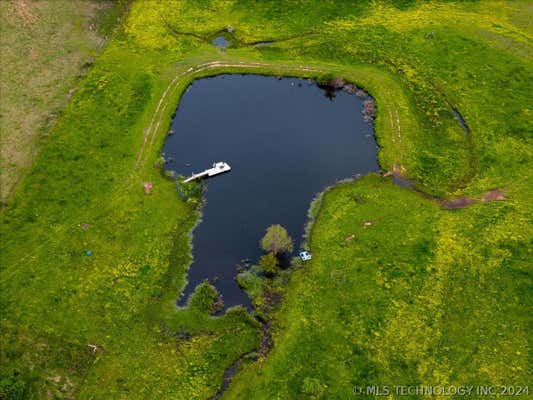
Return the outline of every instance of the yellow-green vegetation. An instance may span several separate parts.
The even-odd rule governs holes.
[[[267,358],[246,366],[230,387],[226,398],[258,399],[289,398],[351,398],[354,388],[376,385],[482,385],[492,384],[527,385],[531,370],[528,354],[530,336],[527,330],[531,288],[527,245],[531,232],[524,212],[514,212],[512,205],[501,203],[482,203],[471,208],[450,212],[410,191],[398,187],[378,176],[368,176],[356,183],[336,187],[325,194],[309,243],[313,251],[313,261],[294,271],[281,309],[277,312],[273,350]],[[258,283],[248,278],[251,294],[260,297],[255,304],[264,305]]]
[[[77,89],[28,175],[2,214],[1,332],[2,340],[1,389],[5,398],[210,398],[219,390],[226,367],[261,345],[261,326],[240,307],[218,317],[209,316],[216,308],[216,293],[209,284],[200,285],[188,308],[176,309],[174,300],[183,286],[190,257],[190,232],[198,217],[197,200],[178,197],[175,184],[160,173],[158,157],[171,116],[184,89],[194,78],[221,73],[242,72],[323,78],[337,75],[370,91],[377,103],[376,135],[380,146],[379,158],[382,169],[414,178],[417,192],[393,186],[390,177],[371,176],[329,190],[314,211],[315,222],[308,239],[314,258],[290,274],[290,283],[272,285],[285,298],[271,316],[274,348],[256,361],[243,360],[225,398],[352,398],[352,385],[378,384],[442,384],[525,385],[530,377],[531,251],[531,121],[532,64],[531,57],[531,5],[525,1],[313,1],[295,2],[134,0],[126,17]],[[427,195],[481,197],[492,188],[503,190],[505,201],[483,201],[463,209],[447,210]],[[223,51],[212,46],[209,40],[225,29],[235,45]],[[260,298],[270,288],[248,275],[248,284]],[[466,134],[451,110],[459,110],[470,129]],[[257,41],[274,41],[270,45],[254,46]]]
[[[48,133],[74,92],[77,80],[84,75],[103,47],[118,16],[124,7],[125,1],[97,0],[7,0],[0,2],[0,94],[0,132],[0,169],[0,200],[6,202],[14,187],[31,165]]]

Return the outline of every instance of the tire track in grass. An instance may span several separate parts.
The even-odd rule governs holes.
[[[135,167],[139,167],[147,147],[151,148],[153,145],[167,106],[166,99],[173,90],[177,88],[180,79],[188,74],[193,75],[210,69],[219,68],[254,68],[275,67],[299,71],[321,73],[325,73],[324,69],[302,66],[294,66],[254,62],[255,63],[236,62],[238,63],[228,63],[217,60],[202,64],[195,67],[189,67],[187,70],[180,73],[171,81],[163,93],[159,101],[148,126],[145,130],[142,145],[137,156]]]

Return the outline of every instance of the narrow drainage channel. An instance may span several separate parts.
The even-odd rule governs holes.
[[[456,108],[452,107],[452,111],[454,115],[467,135],[470,135],[470,129],[463,117],[462,115]]]
[[[234,375],[236,374],[240,366],[247,356],[256,351],[250,352],[252,353],[247,353],[241,356],[225,370],[223,377],[222,383],[220,387],[215,396],[211,397],[211,400],[219,400],[228,388]],[[264,356],[270,351],[272,344],[272,340],[270,332],[270,327],[269,323],[263,323],[261,328],[262,334],[262,339],[260,348],[258,354],[260,356]]]

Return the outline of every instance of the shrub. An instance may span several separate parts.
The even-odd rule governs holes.
[[[26,383],[22,380],[17,372],[14,372],[12,376],[8,376],[0,378],[0,398],[7,400],[21,400],[26,398]]]
[[[183,178],[180,177],[177,181],[176,186],[179,197],[184,201],[191,205],[196,207],[200,204],[203,192],[204,185],[202,181],[196,181],[185,183],[183,182]]]
[[[265,286],[264,278],[260,276],[261,271],[258,266],[253,266],[248,270],[237,275],[237,281],[239,285],[247,294],[251,299],[255,306],[258,307],[262,305],[263,303],[264,286]]]
[[[212,313],[215,309],[215,305],[219,296],[219,294],[215,287],[208,282],[209,281],[205,281],[196,287],[194,292],[189,301],[189,306],[203,312]]]
[[[266,274],[271,276],[275,274],[278,270],[278,261],[275,255],[271,252],[265,255],[264,255],[260,258],[259,265],[261,268],[265,273]]]

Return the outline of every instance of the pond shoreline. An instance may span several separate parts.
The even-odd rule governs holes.
[[[345,125],[351,122],[336,122],[337,125],[341,123],[344,127],[346,133],[342,135],[348,135],[343,141],[349,140],[344,144],[342,144],[343,150],[346,154],[349,163],[354,163],[354,165],[362,165],[360,161],[356,161],[361,158],[361,151],[367,151],[359,149],[365,142],[368,149],[368,156],[372,162],[371,167],[364,167],[363,170],[359,169],[362,172],[366,171],[371,172],[379,171],[379,165],[377,162],[377,145],[375,142],[372,122],[373,124],[375,109],[375,104],[373,98],[368,95],[368,93],[341,78],[334,78],[330,77],[310,79],[304,80],[300,78],[280,78],[276,79],[273,77],[264,77],[261,75],[254,75],[246,74],[248,75],[233,74],[231,75],[223,74],[213,78],[214,77],[209,78],[211,82],[220,82],[216,85],[223,87],[227,87],[229,83],[230,90],[233,84],[229,82],[224,83],[225,80],[238,80],[239,82],[244,79],[247,82],[259,82],[254,84],[262,88],[258,91],[264,98],[265,90],[269,91],[269,86],[273,85],[278,88],[277,91],[288,91],[287,94],[293,93],[293,96],[300,92],[296,89],[304,90],[300,96],[309,96],[306,94],[309,90],[316,94],[314,96],[318,96],[318,93],[324,93],[314,100],[311,97],[310,101],[315,102],[318,100],[320,102],[325,101],[324,105],[328,105],[330,111],[327,112],[329,113],[333,112],[331,110],[335,111],[335,106],[331,107],[328,103],[331,101],[342,101],[340,100],[336,100],[337,95],[345,103],[344,108],[353,102],[356,104],[362,104],[361,111],[354,114],[352,110],[352,118],[361,118],[364,120],[358,123],[361,125]],[[236,179],[242,181],[248,179],[247,183],[250,181],[243,172],[247,169],[239,164],[239,168],[235,168],[226,176],[222,176],[209,180],[207,192],[204,191],[202,203],[202,218],[196,226],[194,235],[193,236],[193,243],[195,243],[193,250],[200,246],[200,258],[204,257],[204,266],[206,262],[205,253],[201,251],[202,246],[205,247],[209,243],[202,239],[198,243],[198,229],[205,229],[206,223],[209,227],[210,222],[209,219],[214,217],[205,217],[206,211],[209,215],[211,209],[214,207],[227,207],[225,206],[221,206],[221,201],[227,205],[227,195],[232,196],[232,191],[228,192],[230,189],[235,190],[235,188],[231,187],[231,182],[225,185],[230,185],[229,189],[224,189],[227,194],[223,198],[219,198],[218,200],[211,198],[213,191],[220,191],[220,185],[224,185],[225,180]],[[206,157],[202,154],[196,158],[196,162],[193,162],[191,157],[195,157],[190,152],[191,148],[194,148],[195,145],[191,143],[183,143],[183,138],[175,132],[179,132],[183,133],[183,128],[176,126],[176,122],[174,122],[171,129],[173,131],[172,135],[167,136],[164,152],[165,157],[171,155],[171,160],[165,163],[165,169],[173,169],[177,174],[188,175],[190,174],[181,172],[194,168],[199,169],[201,165],[205,165],[209,157]],[[187,275],[187,278],[186,291],[177,301],[178,306],[186,306],[188,297],[192,292],[194,286],[200,282],[197,278],[191,277],[191,269],[195,273],[193,264],[196,262],[202,262],[198,260],[198,252],[194,257]],[[333,143],[334,139],[324,142],[324,137],[320,135],[321,129],[317,128],[315,135],[318,134],[317,139],[322,144],[313,149],[313,147],[308,147],[312,145],[307,143],[307,149],[313,154],[317,152],[322,157],[320,146],[329,143]],[[196,82],[196,86],[188,85],[184,90],[185,96],[191,96],[191,91],[197,91],[200,84],[207,85],[205,81],[200,80]],[[305,222],[299,223],[293,220],[292,225],[292,233],[293,237],[297,237],[301,236],[301,229],[296,226],[305,226]],[[234,301],[228,301],[227,292],[221,291],[226,304],[224,309],[239,304]],[[180,102],[180,106],[178,110],[175,114],[174,121],[175,121],[181,117],[179,110],[183,108],[187,109],[188,107],[190,113],[190,106],[188,106],[186,101],[184,106],[183,102],[183,98]],[[236,157],[246,160],[246,150],[240,148],[236,154],[234,151],[233,160]],[[285,213],[285,219],[281,219],[279,222],[283,223],[288,216],[294,220],[294,215],[299,214],[299,210],[303,209],[300,207],[289,213],[290,214]],[[235,255],[235,259],[237,263],[244,258],[250,258],[250,253],[243,252]],[[337,176],[336,182],[343,179],[343,175],[348,177],[354,173],[347,172],[351,169],[350,167],[346,172],[335,173]],[[211,275],[211,278],[207,278],[211,283],[218,287],[219,286],[218,277],[218,273],[215,275]],[[212,158],[217,156],[217,154],[226,154],[233,152],[229,147],[224,151],[218,150],[214,152]],[[187,148],[188,153],[185,160],[183,156],[179,156],[179,147],[183,147]],[[264,178],[270,175],[269,179],[274,180],[279,179],[275,173],[269,173],[265,175],[265,171],[260,174]],[[349,147],[348,142],[356,140],[359,145],[353,144],[353,156],[350,156],[351,151],[345,149]],[[252,242],[256,244],[256,240],[259,240],[261,234],[258,227],[253,229],[257,231],[253,238]],[[177,150],[171,150],[167,147],[171,143],[179,143],[178,153],[174,152]],[[275,222],[272,219],[267,217],[260,229],[265,229],[269,222]],[[285,151],[280,157],[286,157],[290,154],[289,157],[293,159],[298,153],[288,153]],[[335,120],[327,119],[321,122],[323,124],[327,123],[328,124],[323,126],[330,126]],[[358,133],[362,126],[366,129],[369,133],[365,135]],[[271,155],[279,153],[279,148],[271,148]],[[308,163],[311,159],[306,154],[300,156]],[[247,247],[248,249],[252,248],[255,254],[257,251],[257,246],[250,243],[251,247]],[[227,144],[219,141],[217,146],[213,147],[222,147]],[[241,219],[242,209],[245,203],[242,203],[239,210],[239,215]],[[322,175],[325,173],[324,164],[320,165]],[[227,210],[220,210],[217,218],[220,218],[221,213],[227,213]],[[285,121],[291,117],[286,117],[278,116],[276,117]],[[255,140],[261,140],[262,135],[258,133],[254,137],[258,138]],[[205,128],[201,129],[201,131],[211,131],[209,125]],[[308,204],[308,200],[299,200],[304,208],[303,204]],[[181,165],[181,171],[176,171],[177,165]],[[341,150],[336,143],[334,145],[337,151]],[[231,277],[233,286],[236,274]],[[199,134],[195,125],[194,127],[195,131],[195,136]],[[324,181],[324,177],[322,177],[321,182],[326,182],[331,178],[328,178]],[[318,87],[321,89],[317,93],[314,87]],[[211,230],[218,229],[218,225],[211,228]],[[202,157],[204,157],[205,161],[197,161]],[[251,164],[250,166],[257,168],[257,164]],[[248,303],[246,308],[251,309],[251,305]],[[206,147],[202,148],[202,153],[205,153]],[[217,130],[220,130],[220,124],[217,124]],[[308,129],[304,131],[306,135],[309,135],[308,131]],[[226,131],[225,136],[233,132]],[[252,260],[255,260],[257,256],[251,256]],[[222,120],[229,117],[222,115]],[[300,142],[297,141],[293,143],[296,146]],[[200,139],[204,141],[206,140],[213,140],[214,138],[209,139]],[[239,202],[239,199],[234,199],[233,202]],[[257,89],[252,85],[254,88],[250,95]],[[313,183],[314,187],[321,183]],[[232,96],[239,95],[236,91]],[[241,193],[246,193],[241,190],[236,189]],[[236,233],[230,236],[238,237]],[[355,171],[359,171],[357,170],[362,167],[356,167]],[[228,278],[221,277],[227,282]],[[203,142],[200,140],[196,146]],[[226,88],[223,95],[226,96]],[[261,185],[265,185],[265,183],[261,181]],[[293,164],[294,167],[294,160],[290,160]],[[254,191],[258,189],[257,184]],[[226,253],[226,250],[220,250],[225,253]],[[217,103],[219,108],[221,103]],[[283,162],[277,163],[283,165]],[[253,212],[251,209],[248,213]],[[239,92],[243,89],[239,88]],[[202,108],[206,106],[202,104]],[[310,124],[306,120],[305,123]],[[297,128],[301,130],[305,128]],[[284,140],[288,140],[286,136]],[[241,153],[245,153],[244,157]],[[184,162],[186,166],[182,166]],[[262,208],[254,208],[258,210]],[[314,123],[317,123],[315,118]],[[246,129],[246,134],[249,132]],[[275,186],[280,184],[273,184]],[[301,185],[300,185],[300,187],[306,187]],[[213,118],[216,120],[216,116]],[[346,129],[350,129],[347,132]],[[307,187],[305,190],[309,190]],[[219,197],[221,196],[215,193]],[[325,100],[320,100],[321,98]],[[254,129],[252,125],[252,130]],[[193,140],[198,140],[194,138]],[[299,140],[295,138],[294,140]],[[289,193],[285,191],[286,194]]]

